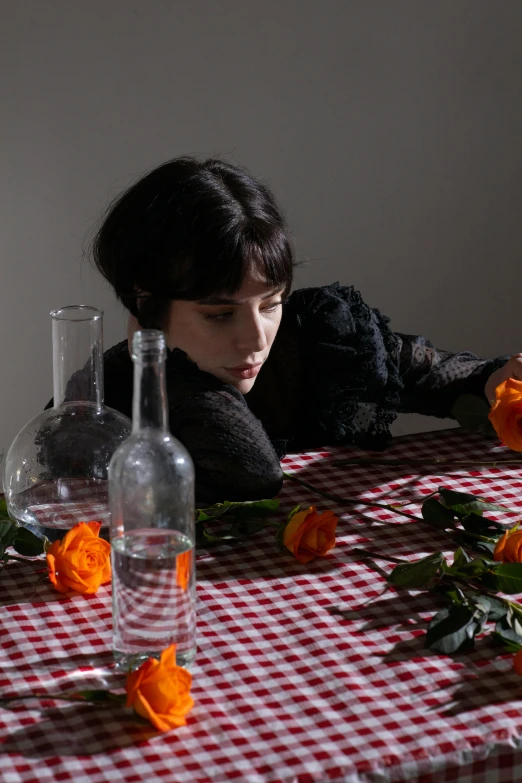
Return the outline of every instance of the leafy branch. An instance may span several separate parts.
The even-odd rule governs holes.
[[[449,564],[440,551],[413,562],[407,561],[398,562],[397,558],[382,557],[379,553],[357,549],[354,553],[377,559],[391,560],[396,564],[388,578],[389,583],[398,589],[424,589],[444,596],[449,604],[434,615],[428,626],[425,645],[429,648],[440,653],[451,654],[469,651],[474,647],[476,637],[483,632],[489,632],[496,641],[504,644],[511,651],[522,649],[522,605],[496,593],[507,595],[522,593],[522,563],[503,563],[484,558],[472,558],[460,547],[454,554],[453,563]]]

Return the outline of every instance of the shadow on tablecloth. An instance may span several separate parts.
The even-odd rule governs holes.
[[[26,603],[35,604],[67,600],[67,596],[58,592],[49,581],[47,568],[45,560],[41,559],[28,560],[23,563],[16,561],[10,561],[2,569],[0,599],[0,606],[5,607]]]
[[[141,724],[132,712],[123,710],[121,706],[98,706],[86,704],[67,704],[53,707],[42,707],[42,720],[14,731],[5,738],[1,746],[1,752],[19,754],[27,758],[39,758],[57,756],[87,756],[139,745],[156,736],[158,732],[147,723]],[[11,706],[12,710],[27,714],[27,702],[19,706]]]
[[[357,605],[346,609],[341,605],[331,607],[329,610],[332,615],[337,616],[343,620],[359,622],[364,618],[364,625],[359,626],[357,632],[364,636],[368,631],[386,629],[398,626],[410,631],[421,630],[425,633],[428,621],[422,615],[427,612],[434,613],[447,604],[441,597],[419,593],[415,594],[404,591],[397,593],[394,589],[383,586],[385,590],[379,598],[368,599]]]
[[[86,678],[91,673],[84,667],[89,667],[96,671],[102,670],[108,674],[112,674],[112,670],[116,671],[112,651],[108,649],[98,652],[81,653],[76,652],[53,657],[44,655],[32,656],[26,661],[18,657],[10,661],[8,656],[2,661],[1,668],[3,673],[9,671],[22,676],[26,673],[57,678],[60,673],[76,672],[80,669],[84,670]]]
[[[450,699],[445,707],[439,706],[440,713],[445,717],[450,717],[473,711],[479,708],[495,704],[512,704],[520,699],[521,691],[521,679],[510,666],[508,670],[490,669],[485,671],[483,667],[478,670],[477,676],[467,678],[461,681],[457,687],[452,691]],[[517,709],[507,710],[505,714],[512,712],[510,716],[522,722],[520,711],[517,704]]]

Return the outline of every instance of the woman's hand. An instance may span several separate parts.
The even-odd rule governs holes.
[[[522,353],[518,353],[511,357],[504,366],[494,371],[490,376],[485,386],[484,394],[492,406],[496,401],[495,390],[500,384],[509,378],[513,378],[517,380],[522,380]]]

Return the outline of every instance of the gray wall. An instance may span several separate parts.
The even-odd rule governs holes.
[[[223,155],[248,167],[272,186],[290,218],[299,257],[309,261],[298,273],[298,284],[355,283],[369,303],[390,315],[395,330],[423,333],[445,349],[469,348],[485,356],[522,350],[521,311],[522,195],[522,2],[516,0],[121,0],[0,0],[1,157],[0,306],[2,381],[1,385],[0,448],[6,449],[18,429],[37,412],[52,393],[49,309],[80,301],[104,307],[106,348],[124,335],[123,314],[81,254],[100,212],[119,190],[148,168],[178,154]],[[433,420],[400,423],[396,430],[433,427]]]

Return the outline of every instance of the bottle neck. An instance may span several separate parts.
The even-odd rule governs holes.
[[[132,429],[133,434],[145,430],[168,430],[168,425],[166,385],[165,372],[165,359],[164,350],[146,350],[136,351],[136,341],[133,348],[134,371],[134,383]]]
[[[93,403],[99,410],[103,405],[103,364],[102,311],[86,306],[69,306],[51,312],[52,324],[53,358],[53,400],[55,408],[66,402],[79,401]]]

